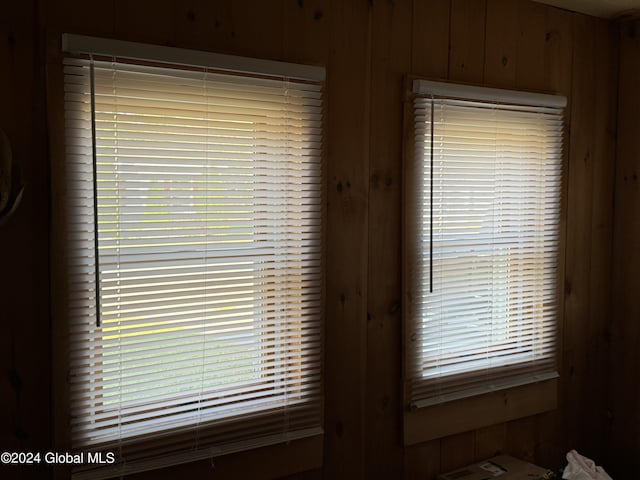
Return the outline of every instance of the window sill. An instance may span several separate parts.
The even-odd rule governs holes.
[[[455,434],[477,429],[552,410],[557,408],[558,379],[552,379],[541,382],[517,387],[427,407],[414,411],[404,411],[404,445],[411,445]]]

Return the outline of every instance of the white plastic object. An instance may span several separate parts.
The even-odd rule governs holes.
[[[572,450],[566,454],[566,457],[568,464],[565,468],[563,474],[563,479],[572,480],[613,480],[602,467],[596,465],[594,461],[581,455],[576,450]]]

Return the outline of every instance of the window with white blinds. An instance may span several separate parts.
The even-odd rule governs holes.
[[[76,470],[75,477],[105,478],[321,434],[321,389],[323,268],[322,263],[323,187],[322,176],[323,68],[312,78],[288,78],[285,71],[279,78],[264,73],[264,62],[232,58],[246,66],[245,73],[257,64],[255,75],[197,67],[190,68],[132,62],[125,58],[73,58],[64,60],[66,136],[67,250],[69,287],[69,390],[72,444],[75,450],[114,450],[117,463],[106,468]],[[162,55],[163,48],[151,47],[149,53]],[[281,64],[269,62],[269,68],[277,71]]]
[[[413,86],[413,147],[409,147],[405,186],[405,258],[406,368],[410,409],[418,408],[556,377],[556,360],[558,263],[561,198],[562,147],[564,97],[456,85],[416,80]]]

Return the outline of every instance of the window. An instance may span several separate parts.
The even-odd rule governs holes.
[[[409,406],[412,410],[557,377],[556,354],[559,232],[561,204],[562,136],[562,108],[565,103],[564,97],[516,92],[415,80],[413,84],[413,144],[406,167],[405,195],[405,320],[407,340],[406,374]]]
[[[321,434],[322,206],[322,91],[323,69],[66,35],[67,50],[75,54],[64,61],[68,214],[67,219],[69,299],[69,389],[72,444],[76,450],[114,450],[117,464],[97,471],[75,471],[77,477],[104,478]],[[194,65],[184,66],[161,64],[165,57]]]

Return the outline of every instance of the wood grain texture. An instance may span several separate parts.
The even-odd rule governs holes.
[[[317,470],[322,464],[322,448],[323,440],[322,435],[293,441],[288,443],[269,446],[254,450],[227,455],[217,458],[213,456],[209,459],[166,468],[159,471],[151,471],[127,476],[127,480],[168,480],[178,478],[213,478],[223,480],[229,480],[249,478],[269,479],[287,477],[305,479],[317,478]],[[287,461],[281,461],[284,457]]]
[[[615,151],[611,142],[615,112],[611,96],[600,97],[603,90],[615,90],[615,62],[611,60],[613,44],[607,28],[603,28],[599,20],[577,15],[573,19],[572,99],[567,217],[567,246],[565,261],[564,359],[563,420],[566,426],[567,444],[592,456],[600,456],[604,446],[601,441],[605,418],[603,389],[589,379],[606,378],[607,347],[604,336],[608,321],[609,301],[608,284],[612,230],[611,224],[606,218],[611,215],[614,159]],[[584,418],[594,419],[585,423]]]
[[[501,87],[513,89],[516,83],[516,63],[519,57],[518,52],[519,25],[518,20],[518,8],[519,2],[511,0],[487,0],[486,13],[486,50],[484,58],[484,80],[486,84],[496,87]]]
[[[441,463],[440,465],[441,473],[451,471],[469,464],[474,461],[474,432],[467,432],[445,437],[441,439]]]
[[[0,227],[0,324],[4,327],[0,339],[0,448],[11,451],[45,451],[51,448],[50,408],[51,392],[50,342],[49,245],[49,168],[46,148],[47,144],[44,59],[45,45],[41,6],[35,1],[20,2],[4,2],[0,22],[0,100],[3,106],[0,110],[0,127],[8,138],[16,167],[20,169],[22,182],[25,186],[21,203]],[[17,466],[10,470],[3,466],[1,475],[19,479],[46,477],[49,469],[43,465]]]
[[[372,40],[371,83],[371,124],[369,169],[370,173],[368,208],[368,249],[367,346],[366,441],[366,479],[402,478],[403,454],[400,442],[401,432],[400,414],[402,393],[399,384],[402,357],[401,342],[401,277],[400,273],[401,229],[401,211],[400,204],[402,135],[403,77],[411,67],[411,28],[412,0],[399,0],[395,2],[375,2],[372,9],[372,29],[375,33]]]
[[[48,33],[53,34],[57,37],[63,32],[111,37],[115,34],[114,29],[115,25],[114,18],[116,11],[116,0],[103,0],[93,3],[91,8],[87,8],[87,4],[81,0],[62,0],[58,2],[47,2],[44,4],[46,11],[46,26]]]
[[[325,341],[325,474],[327,478],[359,478],[363,476],[365,464],[365,402],[367,369],[366,360],[366,325],[368,258],[368,217],[370,106],[371,9],[368,2],[345,2],[334,0],[331,4],[331,27],[328,92],[331,103],[329,108],[327,188],[328,211],[327,232],[327,287]]]
[[[561,422],[561,409],[541,414],[536,416],[534,429],[536,441],[535,446],[535,461],[541,466],[545,466],[548,468],[555,468],[559,465],[563,465],[565,461],[565,455],[568,447],[563,443],[563,439],[561,433],[562,429]]]
[[[190,48],[215,51],[221,53],[231,52],[233,48],[235,35],[233,17],[233,10],[231,2],[213,2],[206,0],[184,0],[174,3],[173,12],[175,25],[174,30],[175,43],[183,48]]]
[[[506,451],[507,444],[507,426],[504,422],[499,424],[475,430],[474,447],[474,461],[480,461],[500,454]]]
[[[595,46],[589,17],[575,16],[573,22],[574,42],[572,70],[572,100],[568,189],[567,244],[573,247],[566,250],[565,265],[565,285],[564,334],[563,368],[562,374],[565,379],[563,391],[563,401],[565,405],[577,405],[573,409],[566,409],[564,421],[567,426],[567,443],[574,445],[580,438],[584,423],[580,413],[583,409],[577,402],[590,404],[594,399],[583,397],[585,383],[589,377],[587,365],[591,353],[586,343],[589,333],[589,304],[591,249],[590,237],[592,208],[591,191],[593,180],[592,160],[593,138],[595,134],[595,126],[592,121],[595,114],[594,104],[591,100],[596,93],[594,84],[595,66],[591,60],[590,53]]]
[[[535,427],[535,417],[530,416],[521,418],[508,422],[506,430],[506,440],[507,444],[506,453],[523,460],[531,462],[535,462],[535,448],[536,444]]]
[[[406,479],[413,480],[434,480],[436,475],[442,472],[441,465],[441,439],[425,442],[415,445],[405,447],[404,472]]]
[[[572,64],[573,34],[572,22],[573,16],[569,11],[552,8],[546,10],[546,17],[544,65],[544,86],[550,92],[563,94],[567,96],[568,105],[565,111],[566,124],[570,119],[571,92]]]
[[[596,68],[594,80],[596,92],[610,91],[615,95],[601,95],[596,93],[593,98],[595,111],[594,119],[595,127],[595,136],[593,140],[593,182],[591,196],[593,207],[591,213],[591,246],[592,254],[589,291],[589,323],[588,338],[583,339],[589,351],[587,366],[590,378],[599,378],[605,385],[611,371],[610,356],[610,325],[612,303],[611,277],[614,269],[611,260],[613,241],[613,217],[614,199],[617,108],[615,101],[618,78],[618,65],[617,56],[612,54],[618,47],[616,27],[598,19],[594,28],[595,38],[595,48],[594,52]],[[594,399],[589,410],[582,412],[583,419],[588,416],[595,420],[589,424],[582,434],[590,439],[590,443],[586,443],[584,448],[589,449],[594,457],[602,457],[607,444],[602,445],[602,440],[605,436],[607,413],[607,390],[594,382],[586,382],[584,395]]]
[[[449,70],[449,48],[450,14],[451,5],[450,0],[433,0],[428,2],[417,0],[413,0],[412,27],[412,44],[411,48],[412,58],[412,67],[410,71],[413,74],[433,78],[447,79]]]
[[[404,439],[406,446],[443,437],[447,435],[462,433],[532,415],[552,410],[557,407],[557,399],[558,381],[554,379],[538,383],[521,386],[423,408],[413,412],[406,412],[404,418]],[[531,437],[535,433],[531,430]]]
[[[486,12],[486,0],[451,0],[450,27],[450,50],[448,79],[452,81],[475,83],[482,83],[484,78],[484,72]]]
[[[544,74],[546,34],[546,12],[550,9],[546,6],[535,2],[523,1],[518,1],[518,29],[517,46],[518,60],[516,67],[515,85],[518,89],[529,90],[546,90]]]
[[[640,268],[640,160],[640,124],[637,119],[640,108],[640,97],[638,90],[640,79],[640,23],[634,22],[620,25],[620,51],[617,159],[615,182],[614,232],[611,331],[611,367],[608,385],[610,389],[607,434],[607,469],[614,478],[633,477],[640,467],[640,460],[637,453],[640,449],[640,349],[640,303],[638,299],[638,272]]]
[[[114,4],[112,17],[114,29],[114,36],[119,39],[172,46],[176,45],[176,24],[182,20],[175,17],[174,3],[169,1],[156,2],[148,0],[133,2],[125,0],[113,0]],[[93,23],[93,19],[87,19],[87,24]]]
[[[231,0],[231,13],[233,48],[236,53],[265,58],[282,59],[284,51],[284,10],[285,0],[272,0],[268,2],[260,0]]]
[[[301,2],[290,0],[285,3],[284,14],[284,54],[287,61],[328,66],[329,44],[329,35],[331,20],[331,9],[329,0],[308,0]]]

